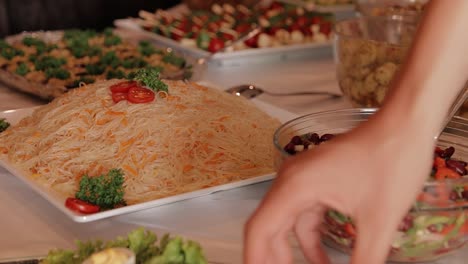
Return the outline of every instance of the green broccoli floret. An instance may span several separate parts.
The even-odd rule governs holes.
[[[5,120],[7,119],[1,118],[0,121],[0,133],[6,130],[10,125],[10,123]]]
[[[21,63],[17,66],[15,73],[19,75],[24,76],[29,72],[29,69],[27,65],[25,65],[27,64],[23,62]]]
[[[46,69],[45,74],[48,79],[53,78],[64,80],[68,79],[70,76],[70,72],[62,68],[48,68],[50,69]]]
[[[114,208],[118,205],[126,204],[123,197],[124,193],[124,174],[122,170],[118,169],[112,169],[106,174],[95,177],[89,177],[88,175],[84,175],[81,179],[79,185],[79,189],[75,195],[79,199],[88,202],[92,204],[97,205],[102,209],[110,209]]]
[[[148,68],[143,68],[137,71],[136,75],[133,79],[141,82],[148,87],[156,92],[161,91],[169,92],[168,91],[168,85],[163,82],[162,81],[160,77],[160,68],[154,67],[146,67]]]

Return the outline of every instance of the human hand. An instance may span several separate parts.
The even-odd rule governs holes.
[[[292,254],[288,241],[288,236],[291,231],[295,233],[303,252],[308,260],[313,263],[329,263],[329,259],[321,247],[319,229],[326,209],[332,208],[353,218],[357,229],[356,245],[351,261],[355,264],[375,264],[384,262],[390,249],[390,244],[400,222],[409,209],[430,172],[435,142],[428,132],[422,133],[419,122],[398,123],[398,127],[392,127],[382,115],[377,114],[371,120],[347,134],[343,134],[324,144],[290,158],[283,164],[270,190],[246,226],[245,239],[245,262],[258,264],[267,263],[292,263]]]

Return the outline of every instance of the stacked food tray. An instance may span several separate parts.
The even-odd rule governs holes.
[[[333,36],[332,30],[335,19],[334,13],[328,12],[326,13],[308,9],[302,6],[276,1],[269,4],[258,4],[252,8],[241,5],[234,6],[227,4],[220,5],[216,4],[212,5],[210,10],[191,10],[182,5],[170,10],[158,10],[154,12],[140,11],[139,18],[131,18],[114,21],[117,27],[139,33],[149,39],[187,53],[198,58],[202,58],[219,65],[238,65],[249,64],[253,61],[283,60],[297,56],[301,57],[326,53],[331,55],[331,47]]]

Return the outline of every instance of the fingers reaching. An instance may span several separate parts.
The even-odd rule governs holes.
[[[322,219],[324,212],[324,207],[318,206],[300,215],[296,223],[295,228],[295,233],[300,245],[303,252],[306,258],[310,263],[319,264],[329,264],[330,260],[325,252],[322,247],[320,237],[321,236],[320,229],[322,223]]]

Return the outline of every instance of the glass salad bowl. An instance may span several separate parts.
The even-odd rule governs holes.
[[[397,231],[388,256],[388,261],[403,262],[419,262],[432,261],[451,253],[465,246],[468,242],[468,188],[467,163],[463,162],[468,160],[468,120],[459,117],[455,117],[440,136],[434,154],[434,168],[412,208],[401,222]],[[274,145],[276,150],[275,165],[278,169],[285,159],[299,152],[310,149],[324,141],[333,140],[333,136],[348,131],[360,123],[365,121],[377,110],[369,108],[357,108],[309,114],[292,120],[279,127],[274,136]],[[331,247],[347,253],[351,252],[354,246],[356,235],[355,227],[352,219],[336,211],[330,210],[326,213],[323,221],[322,238],[325,244]]]
[[[393,77],[404,61],[408,50],[410,46],[418,25],[417,19],[413,17],[393,16],[369,16],[340,21],[335,25],[334,44],[334,53],[337,72],[337,78],[339,82],[339,86],[343,93],[351,102],[354,107],[378,107],[382,104]]]

